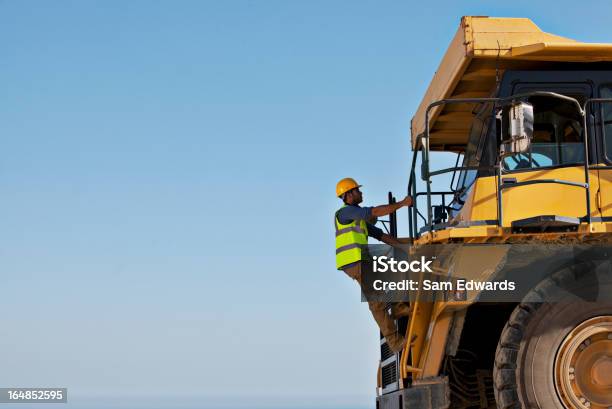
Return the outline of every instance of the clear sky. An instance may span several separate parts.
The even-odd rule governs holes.
[[[585,41],[611,42],[611,2],[541,1],[458,1],[419,2],[401,1],[7,1],[0,1],[0,244],[3,324],[0,328],[0,386],[66,386],[73,398],[71,407],[135,407],[148,400],[146,407],[177,407],[176,399],[184,399],[186,407],[373,407],[377,354],[377,329],[355,285],[334,267],[332,215],[339,205],[333,191],[338,178],[352,175],[363,184],[366,204],[384,203],[387,191],[405,192],[410,158],[408,123],[463,15],[531,17],[543,30]],[[406,232],[406,212],[399,216],[400,230]]]

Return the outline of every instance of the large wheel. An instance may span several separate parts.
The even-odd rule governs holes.
[[[574,269],[557,275],[536,287],[514,311],[503,330],[497,347],[494,372],[495,397],[499,408],[584,409],[612,409],[612,304],[609,300],[612,293],[611,272],[587,275],[577,274]],[[596,302],[587,302],[573,295],[577,294],[597,294]],[[606,295],[607,300],[601,300],[601,294]]]

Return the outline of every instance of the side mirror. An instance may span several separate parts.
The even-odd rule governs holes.
[[[504,113],[502,119],[502,134],[502,138],[500,148],[500,154],[502,157],[514,154],[527,152],[529,151],[533,134],[534,123],[533,106],[526,102],[517,102],[512,104],[509,108],[504,109]]]

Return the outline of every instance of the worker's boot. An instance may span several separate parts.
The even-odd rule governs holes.
[[[391,350],[395,353],[402,351],[406,343],[406,341],[405,337],[401,335],[397,332],[396,332],[388,336],[385,336],[387,343]]]
[[[411,309],[408,303],[402,302],[398,302],[400,303],[396,303],[392,304],[391,309],[391,314],[392,318],[397,319],[404,317],[410,316],[411,312]]]

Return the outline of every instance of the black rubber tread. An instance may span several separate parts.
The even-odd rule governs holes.
[[[531,290],[523,300],[512,313],[501,334],[496,353],[494,367],[494,393],[498,409],[522,409],[517,390],[517,377],[516,372],[518,355],[520,344],[524,337],[526,327],[534,316],[537,310],[541,308],[550,294],[557,289],[560,280],[576,281],[576,275],[567,273],[562,277],[550,277]]]
[[[590,260],[579,262],[564,268],[540,283],[527,294],[520,304],[515,308],[503,329],[497,346],[493,371],[494,393],[498,409],[530,409],[536,407],[536,403],[530,400],[540,398],[547,408],[559,408],[562,404],[549,386],[539,381],[534,383],[534,373],[524,379],[524,360],[543,355],[530,355],[535,353],[530,344],[533,336],[538,337],[533,345],[543,345],[548,342],[551,351],[556,350],[564,331],[568,331],[584,319],[603,314],[608,315],[612,313],[612,301],[608,298],[601,298],[601,294],[612,294],[612,269],[597,271],[597,263]],[[548,341],[535,332],[541,325],[548,325],[549,319],[555,319],[560,325],[557,339],[554,335],[547,337]],[[571,310],[559,308],[557,302],[560,298],[578,302]],[[539,375],[547,371],[539,363]],[[530,361],[530,365],[535,365],[536,361]],[[538,343],[541,339],[544,344]],[[554,314],[566,314],[562,316]]]
[[[531,304],[528,308],[521,303],[513,312],[502,332],[496,352],[494,367],[494,395],[499,409],[521,409],[517,389],[516,364],[520,343],[523,338],[524,329],[526,325],[530,320],[532,316],[533,308],[538,305]]]
[[[496,353],[493,373],[494,379],[494,395],[499,409],[522,409],[517,388],[517,362],[520,344],[524,337],[526,328],[537,312],[541,308],[549,301],[554,298],[555,293],[561,288],[570,288],[577,284],[583,277],[584,273],[590,270],[587,265],[578,264],[559,272],[540,283],[530,291],[512,313],[501,334]]]

